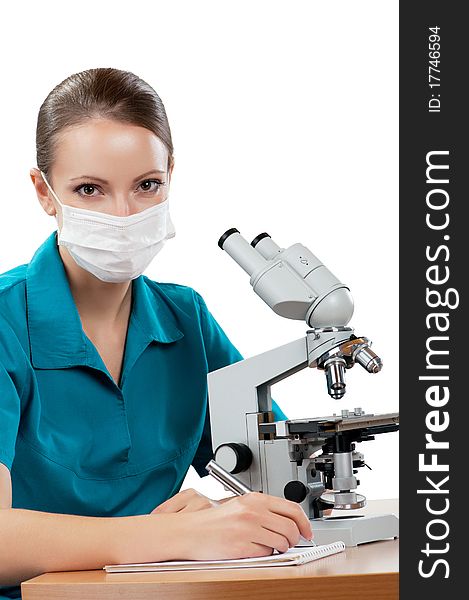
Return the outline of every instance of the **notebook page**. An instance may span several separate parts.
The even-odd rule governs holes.
[[[319,546],[303,548],[291,548],[283,553],[276,552],[271,555],[260,557],[253,557],[238,559],[208,560],[208,561],[199,560],[193,561],[188,560],[180,561],[167,561],[151,563],[132,563],[117,565],[107,565],[103,567],[107,572],[173,570],[187,570],[208,569],[263,566],[280,566],[301,564],[342,551],[346,548],[344,542],[335,542],[335,543]]]

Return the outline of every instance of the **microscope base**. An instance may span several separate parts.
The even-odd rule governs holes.
[[[314,542],[319,545],[326,544],[342,540],[347,547],[356,546],[360,544],[392,538],[399,538],[399,520],[397,516],[393,514],[386,514],[382,515],[358,516],[332,518],[312,519],[311,523],[314,533]]]

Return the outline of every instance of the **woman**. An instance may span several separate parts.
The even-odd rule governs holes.
[[[73,74],[53,89],[40,108],[37,127],[37,166],[29,172],[42,208],[57,220],[58,228],[42,244],[29,262],[0,275],[0,536],[0,582],[7,597],[19,597],[19,582],[47,571],[97,569],[109,563],[258,556],[295,546],[301,535],[311,539],[310,523],[298,504],[259,492],[215,502],[190,489],[177,493],[191,463],[202,477],[212,455],[206,385],[207,373],[243,359],[209,311],[201,295],[188,286],[152,281],[141,273],[175,232],[168,210],[168,195],[174,163],[172,139],[164,107],[155,91],[133,73],[104,67]],[[274,403],[275,419],[287,418]]]

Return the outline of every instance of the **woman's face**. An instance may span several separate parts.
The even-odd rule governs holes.
[[[57,138],[55,150],[55,159],[49,174],[48,181],[62,203],[72,206],[106,213],[118,216],[127,216],[137,213],[166,199],[169,191],[169,183],[172,169],[167,173],[168,153],[166,147],[154,133],[143,127],[105,119],[93,119],[81,124],[64,129]],[[49,214],[57,213],[60,228],[62,224],[61,215],[61,207],[47,190],[37,169],[31,175],[44,210]]]

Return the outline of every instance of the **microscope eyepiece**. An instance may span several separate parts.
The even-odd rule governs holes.
[[[251,241],[251,246],[255,247],[259,241],[267,237],[271,237],[268,233],[264,232],[259,234]]]
[[[236,233],[240,233],[238,232],[240,231],[235,228],[231,228],[225,232],[219,239],[218,241],[218,245],[223,251],[223,245],[225,241],[231,234]]]

